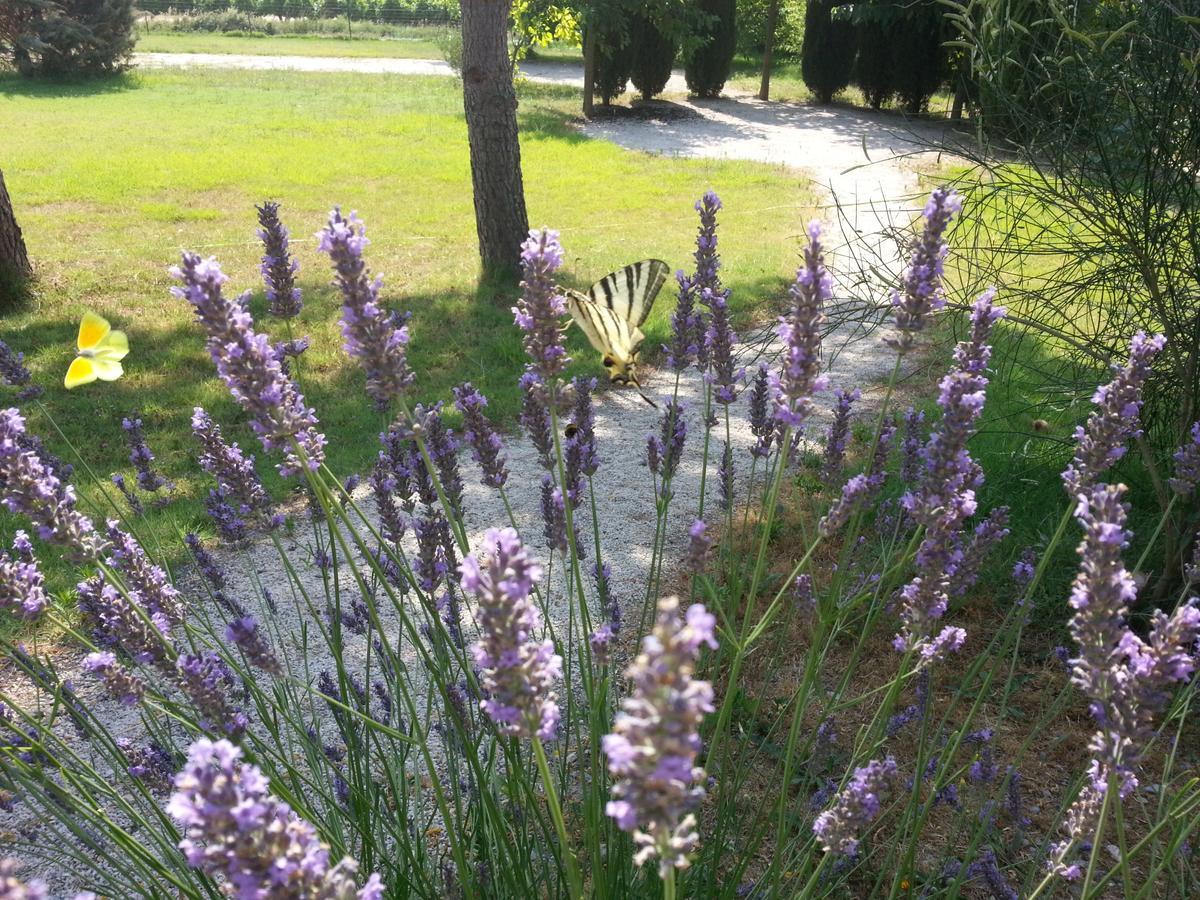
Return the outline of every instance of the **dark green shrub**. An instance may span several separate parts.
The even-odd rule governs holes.
[[[873,2],[856,6],[853,15],[857,47],[857,54],[853,72],[853,82],[862,92],[868,104],[874,109],[879,109],[892,98],[897,89],[896,71],[897,61],[895,50],[901,15],[900,9],[895,3],[885,0],[885,2]]]
[[[647,100],[662,92],[670,78],[677,49],[675,42],[661,31],[657,25],[643,16],[634,15],[629,22],[630,60],[630,80],[640,92],[643,100]]]
[[[704,30],[705,38],[688,57],[685,64],[685,74],[689,91],[697,97],[715,97],[719,95],[730,73],[736,45],[736,0],[698,0],[697,9],[711,17]]]
[[[806,85],[819,103],[829,103],[834,95],[849,85],[854,67],[855,51],[855,29],[849,18],[840,12],[834,16],[831,0],[809,0],[806,10],[804,36],[801,54],[801,73]]]
[[[631,71],[632,63],[630,44],[627,35],[615,29],[610,29],[597,35],[595,51],[595,92],[606,106],[625,92]]]
[[[65,75],[100,75],[119,71],[126,66],[134,45],[133,30],[133,0],[6,0],[0,16],[0,52],[9,57],[22,74]]]
[[[945,40],[945,19],[940,0],[922,0],[918,4],[907,6],[896,24],[892,43],[893,85],[898,100],[910,114],[917,114],[924,110],[933,95],[946,80],[949,72],[947,52],[942,45]]]

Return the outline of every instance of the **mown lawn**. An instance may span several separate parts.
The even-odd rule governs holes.
[[[274,35],[240,34],[159,30],[161,29],[139,31],[136,52],[202,53],[380,58],[441,59],[443,55],[436,42],[433,28],[422,28],[402,37],[384,38],[369,34],[361,36]]]
[[[253,312],[263,313],[254,204],[275,197],[293,233],[306,305],[297,330],[313,340],[302,366],[304,388],[330,437],[329,458],[335,472],[363,471],[373,457],[382,422],[365,401],[362,371],[343,354],[329,272],[312,239],[333,204],[360,211],[370,233],[369,262],[386,277],[386,302],[414,312],[412,353],[421,400],[448,399],[450,386],[470,378],[491,397],[494,418],[513,427],[522,349],[510,316],[511,290],[479,285],[468,157],[459,83],[455,80],[311,73],[192,70],[145,72],[91,85],[61,86],[0,76],[0,133],[5,134],[4,174],[39,274],[33,306],[3,320],[3,338],[28,356],[35,376],[47,389],[45,408],[103,482],[115,470],[131,476],[120,420],[132,410],[141,410],[150,443],[181,498],[148,525],[172,547],[175,529],[204,528],[202,505],[209,482],[197,468],[188,424],[194,405],[204,405],[243,446],[262,454],[207,358],[189,310],[169,294],[168,270],[183,247],[218,256],[231,278],[230,291],[254,290]],[[526,192],[532,225],[560,228],[567,255],[565,281],[581,288],[616,267],[651,255],[688,268],[696,224],[692,203],[711,186],[725,199],[721,230],[727,281],[741,316],[783,291],[792,272],[811,194],[800,175],[751,163],[656,158],[584,138],[571,125],[579,93],[563,88],[525,84],[521,89],[520,119]],[[123,380],[67,392],[62,385],[80,315],[91,308],[128,332],[132,348]],[[649,323],[649,348],[665,338],[671,295],[668,288]],[[44,415],[31,407],[29,424],[65,457],[71,455]],[[569,338],[578,371],[601,372],[593,355],[575,329]],[[277,495],[284,490],[267,460],[258,466]],[[83,500],[97,503],[100,487],[81,478]],[[0,518],[0,535],[6,542],[17,522]],[[260,319],[262,326],[282,337],[278,323]],[[56,588],[64,587],[64,571],[54,573]]]

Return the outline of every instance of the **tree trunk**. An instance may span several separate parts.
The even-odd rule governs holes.
[[[516,113],[517,103],[507,42],[508,24],[511,0],[461,0],[462,54],[462,73],[479,251],[485,275],[516,273],[519,264],[520,246],[529,231],[524,197]]]
[[[32,273],[32,271],[22,233],[13,213],[10,199],[5,184],[2,171],[0,171],[0,308],[16,298],[22,290],[23,283]]]
[[[773,58],[773,52],[780,0],[771,0],[767,13],[761,83],[757,98],[764,101],[769,100],[770,81]]]
[[[594,107],[595,64],[596,46],[595,30],[594,26],[586,27],[584,41],[584,76],[582,113],[585,118],[589,118],[593,115]]]

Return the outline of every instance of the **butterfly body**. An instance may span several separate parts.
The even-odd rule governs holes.
[[[113,381],[121,377],[123,370],[121,361],[129,352],[128,339],[122,331],[114,330],[104,318],[88,311],[81,320],[77,342],[77,355],[70,366],[64,380],[65,388],[72,389],[96,381]]]
[[[647,259],[633,264],[606,276],[590,288],[587,294],[576,291],[566,291],[569,311],[594,348],[601,353],[603,364],[612,384],[640,387],[637,377],[640,350],[645,338],[640,326],[644,323],[669,272],[667,264],[661,260]]]

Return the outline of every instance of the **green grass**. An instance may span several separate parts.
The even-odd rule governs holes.
[[[442,59],[442,54],[429,29],[423,29],[409,37],[382,39],[372,35],[362,37],[298,35],[259,35],[157,30],[139,32],[136,52],[242,54],[251,55],[280,55],[326,57]]]
[[[414,311],[412,354],[421,400],[447,399],[450,386],[469,378],[490,396],[496,420],[511,427],[519,399],[513,382],[523,362],[519,338],[511,320],[512,292],[480,286],[461,88],[456,80],[310,73],[193,70],[145,72],[95,84],[67,86],[0,76],[0,131],[5,132],[5,177],[40,276],[32,307],[3,321],[4,340],[26,353],[54,420],[102,480],[115,470],[130,474],[120,421],[130,410],[140,410],[162,470],[177,483],[181,500],[153,518],[149,530],[174,547],[174,529],[202,526],[201,498],[210,485],[196,465],[188,424],[193,406],[204,405],[242,445],[260,454],[259,467],[278,496],[284,489],[215,374],[185,303],[170,296],[168,271],[183,247],[218,256],[231,278],[230,291],[256,290],[252,310],[263,312],[253,204],[277,198],[294,237],[306,305],[296,331],[313,339],[303,363],[303,387],[330,438],[329,461],[336,472],[362,471],[373,457],[382,420],[367,407],[361,370],[342,353],[329,269],[311,239],[333,204],[358,210],[370,229],[370,266],[386,276],[384,296],[389,305]],[[722,193],[724,275],[743,321],[767,298],[781,296],[793,268],[811,193],[797,173],[750,163],[656,158],[581,137],[570,124],[579,93],[560,87],[524,85],[520,95],[523,167],[531,225],[559,228],[567,254],[563,280],[577,288],[630,261],[654,255],[687,268],[696,226],[692,203],[709,186]],[[80,315],[91,308],[128,332],[132,348],[122,380],[66,392],[62,385]],[[662,344],[671,304],[669,287],[648,323],[648,348]],[[602,371],[577,329],[568,340],[579,372]],[[30,426],[66,457],[71,455],[43,415],[31,409]],[[80,478],[83,500],[98,503],[99,486]],[[0,518],[0,538],[19,523]],[[66,584],[66,569],[53,573],[57,588]],[[278,324],[260,319],[263,327],[280,336]]]

